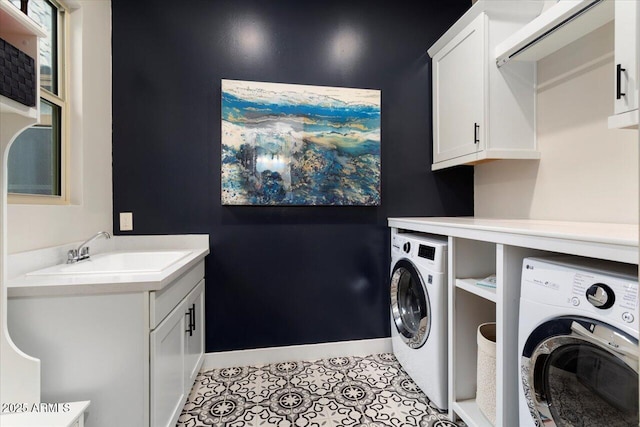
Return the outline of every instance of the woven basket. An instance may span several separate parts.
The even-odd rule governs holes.
[[[35,61],[25,53],[4,40],[0,38],[0,95],[7,97],[27,106],[32,107],[36,105],[36,78]]]
[[[496,322],[491,322],[482,324],[478,327],[477,336],[477,343],[478,347],[477,358],[477,382],[476,403],[481,411],[491,423],[495,425],[496,419]]]

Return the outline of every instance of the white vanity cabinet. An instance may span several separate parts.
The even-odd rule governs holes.
[[[205,324],[204,309],[205,305],[204,288],[204,280],[198,286],[187,298],[187,314],[191,317],[192,321],[191,327],[189,327],[188,320],[185,330],[185,368],[184,377],[187,389],[190,389],[195,380],[204,359],[205,331]]]
[[[132,282],[113,284],[105,283],[75,286],[79,291],[73,291],[74,284],[56,287],[48,294],[43,286],[31,292],[28,288],[10,287],[8,304],[9,328],[11,335],[21,348],[40,359],[42,364],[42,402],[74,401],[81,397],[92,400],[85,427],[162,427],[175,425],[204,358],[204,259],[205,253],[190,255],[183,267],[174,267],[174,272],[155,281],[145,277],[136,282],[133,274],[125,279]]]
[[[509,67],[497,68],[494,53],[495,44],[515,31],[539,13],[539,9],[527,3],[522,6],[515,4],[480,0],[427,51],[432,58],[433,111],[433,170],[464,164],[471,164],[494,159],[539,159],[539,153],[536,149],[534,118],[535,82],[535,66],[531,64],[515,64]]]
[[[617,0],[614,5],[615,9],[614,42],[614,64],[615,68],[614,89],[614,115],[609,117],[609,128],[622,128],[631,127],[638,128],[638,80],[637,59],[639,46],[637,41],[638,21],[638,10],[640,6],[636,0]]]
[[[166,426],[175,426],[183,406],[203,360],[204,354],[204,319],[203,315],[204,303],[204,279],[198,284],[160,323],[150,334],[150,356],[151,426],[157,427]]]

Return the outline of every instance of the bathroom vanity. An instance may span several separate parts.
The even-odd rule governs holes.
[[[19,254],[9,259],[9,265],[20,265],[8,283],[8,328],[18,347],[42,361],[42,402],[92,400],[86,416],[86,427],[133,426],[174,426],[204,358],[204,258],[209,252],[208,236],[117,236],[103,243],[103,250],[90,260],[68,265],[57,265],[34,269],[27,267],[29,254]],[[46,258],[52,254],[30,254],[35,258]],[[58,253],[64,253],[66,248],[57,248]]]

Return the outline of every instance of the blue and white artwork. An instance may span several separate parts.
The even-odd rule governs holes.
[[[313,86],[230,80],[222,80],[222,204],[227,205],[356,205],[374,206],[380,204],[380,90]]]

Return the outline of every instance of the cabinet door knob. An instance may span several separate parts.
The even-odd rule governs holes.
[[[479,127],[478,123],[474,123],[474,144],[478,144],[479,142]]]
[[[624,67],[623,69],[621,64],[617,64],[616,69],[616,99],[621,99],[622,96],[626,96],[626,94],[622,92],[622,73],[627,70]]]

